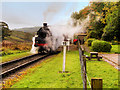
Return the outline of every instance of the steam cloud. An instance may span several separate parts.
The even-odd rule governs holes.
[[[60,4],[62,3],[56,3],[58,2],[50,4],[44,12],[43,14],[44,20],[44,22],[48,21],[46,22],[53,20],[51,19],[55,19],[53,18],[57,15],[55,14],[59,14],[59,12],[60,12],[65,8],[66,4],[64,3]]]
[[[69,39],[72,39],[75,33],[82,33],[86,32],[86,28],[89,24],[89,14],[88,17],[85,19],[81,21],[78,21],[78,23],[81,22],[80,26],[79,23],[77,26],[73,26],[73,21],[71,20],[69,20],[69,23],[65,25],[56,25],[52,26],[54,25],[50,26],[49,27],[49,28],[52,34],[52,41],[48,38],[50,37],[46,37],[46,42],[47,40],[48,45],[50,45],[53,51],[56,50],[60,45],[61,47],[62,42],[64,39],[64,34],[66,37],[67,35]],[[34,38],[36,37],[33,37],[33,46],[31,50],[32,53],[37,53],[37,51],[39,48],[34,47]]]
[[[69,20],[69,23],[65,25],[59,25],[51,26],[49,27],[51,32],[52,32],[52,34],[54,39],[53,43],[54,41],[53,46],[54,50],[55,49],[59,47],[64,39],[64,34],[66,37],[67,35],[69,39],[72,39],[75,33],[82,33],[86,32],[86,29],[89,24],[89,14],[88,17],[86,19],[82,20],[80,25],[78,24],[77,26],[73,26],[73,21],[71,20]],[[57,38],[57,42],[55,41]]]

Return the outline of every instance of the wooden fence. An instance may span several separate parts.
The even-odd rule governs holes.
[[[81,68],[81,75],[83,82],[83,88],[87,89],[87,82],[86,69],[86,58],[84,54],[84,50],[82,46],[80,46],[80,42],[78,40],[79,53],[80,60]]]
[[[88,80],[91,90],[99,90],[97,89],[102,90],[102,79],[100,78],[92,78],[91,81],[91,85],[87,76],[86,65],[86,56],[84,54],[84,47],[83,49],[82,45],[80,45],[79,39],[78,41],[78,45],[79,53],[80,61],[81,71],[81,75],[83,83],[83,89],[86,90],[87,90],[87,80]]]

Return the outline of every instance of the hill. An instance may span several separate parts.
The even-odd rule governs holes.
[[[34,33],[34,35],[36,31],[39,30],[40,27],[28,27],[30,28],[25,28],[13,29],[15,31],[20,31],[25,32]]]
[[[26,32],[21,31],[17,31],[11,30],[11,36],[10,37],[6,37],[5,40],[7,40],[11,42],[32,42],[32,38],[34,35],[34,34]]]

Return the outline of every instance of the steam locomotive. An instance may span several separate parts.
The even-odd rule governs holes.
[[[53,39],[52,34],[50,30],[47,25],[47,23],[43,23],[43,27],[39,27],[41,28],[37,31],[37,34],[35,38],[35,42],[34,45],[35,47],[39,47],[38,52],[39,53],[47,53],[52,52],[52,37]]]

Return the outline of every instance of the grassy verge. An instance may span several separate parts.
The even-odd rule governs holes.
[[[16,50],[12,50],[8,49],[4,51],[2,51],[1,50],[0,55],[3,56],[14,54],[26,52],[27,51]]]
[[[54,57],[48,59],[44,61],[39,65],[35,68],[31,68],[29,72],[28,70],[29,73],[12,86],[12,88],[82,88],[83,84],[82,83],[81,74],[79,58],[79,54],[78,51],[74,51],[70,52],[67,52],[66,67],[66,71],[68,71],[71,73],[57,73],[62,70],[62,53]],[[103,88],[117,88],[118,82],[118,71],[106,62],[102,61],[87,61],[87,73],[89,80],[93,77],[99,77],[103,79]],[[89,89],[89,84],[88,87]]]
[[[59,71],[62,71],[62,63],[63,59],[62,57],[62,53],[61,53],[55,57],[49,58],[51,59],[46,60],[40,64],[37,68],[34,69],[32,73],[27,74],[24,78],[17,83],[12,86],[12,88],[82,88],[82,82],[80,72],[80,65],[78,53],[77,51],[73,52],[68,52],[67,56],[66,65],[66,70],[70,72],[71,73],[59,73]]]
[[[17,53],[9,55],[7,55],[0,57],[1,62],[0,63],[3,62],[11,61],[12,60],[21,58],[32,54],[29,52],[20,52],[22,53]]]
[[[107,63],[108,62],[100,61],[87,61],[87,74],[90,82],[91,80],[91,78],[96,78],[94,77],[98,78],[102,78],[103,80],[103,88],[118,88],[118,73],[117,69],[116,69],[112,66]]]
[[[102,60],[101,61],[97,61],[98,60],[97,59],[93,59],[90,61],[91,60],[87,60],[87,65],[86,63],[87,69],[87,74],[90,82],[91,80],[91,78],[102,78],[103,80],[103,88],[118,88],[118,70],[116,69],[108,63]],[[87,52],[85,52],[85,55],[91,55]],[[87,83],[88,85],[90,84],[88,83]],[[97,60],[95,61],[92,60]]]

